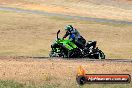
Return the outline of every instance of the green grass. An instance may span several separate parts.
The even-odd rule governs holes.
[[[132,86],[131,84],[87,84],[81,87],[82,88],[131,88]]]
[[[6,11],[0,10],[1,15],[3,13],[9,13],[14,11]]]
[[[130,84],[86,84],[82,86],[80,86],[75,83],[70,83],[70,85],[66,84],[66,86],[64,85],[60,85],[64,83],[62,82],[63,83],[58,83],[54,84],[50,83],[49,84],[47,83],[40,86],[38,85],[27,84],[29,85],[25,84],[24,84],[12,81],[2,81],[1,79],[0,84],[0,88],[131,88],[132,87],[132,83]]]
[[[6,56],[15,55],[13,56],[17,55],[17,52],[13,51],[4,51],[6,52],[2,51],[4,52],[0,52],[0,56],[3,55],[1,56]]]
[[[0,88],[24,88],[25,86],[26,85],[22,84],[12,81],[0,81]]]

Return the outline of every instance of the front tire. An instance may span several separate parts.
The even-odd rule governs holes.
[[[50,51],[49,56],[52,57],[59,57],[58,54],[52,51]]]

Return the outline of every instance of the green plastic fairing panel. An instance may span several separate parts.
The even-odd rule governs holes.
[[[69,50],[71,50],[77,48],[77,47],[74,43],[69,40],[64,40],[63,39],[55,41],[59,44],[61,43],[62,44]]]

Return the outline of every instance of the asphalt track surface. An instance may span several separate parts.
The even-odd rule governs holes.
[[[54,58],[48,57],[37,57],[23,56],[19,56],[17,57],[12,57],[10,58],[18,59],[22,59],[26,58],[27,59],[28,58],[35,59],[39,59],[43,60],[41,59],[46,60],[44,59],[48,60],[46,59],[53,60],[71,60],[77,62],[85,61],[88,62],[86,61],[91,62],[121,62],[132,63],[132,59],[112,59],[114,58],[110,59],[97,59],[83,58],[67,58],[53,57]]]
[[[106,23],[121,24],[131,24],[132,26],[132,21],[128,21],[114,20],[99,18],[93,18],[89,17],[75,16],[61,14],[55,13],[51,13],[43,11],[31,10],[27,10],[16,8],[8,7],[0,6],[0,10],[3,11],[11,11],[21,13],[25,13],[36,14],[48,16],[55,17],[60,17],[70,19],[75,19],[87,21],[96,22]]]
[[[122,24],[131,24],[132,26],[132,22],[128,21],[111,20],[107,19],[95,18],[86,17],[76,16],[65,15],[63,14],[51,13],[43,11],[31,10],[27,10],[15,8],[7,7],[0,6],[0,11],[9,11],[21,13],[25,13],[36,14],[48,16],[55,17],[53,16],[60,17],[70,19],[76,19],[95,22],[107,23]],[[79,60],[83,61],[81,60],[85,61],[100,62],[104,61],[107,62],[127,62],[132,63],[132,59],[107,59],[103,60],[95,59],[82,58],[76,59],[77,58],[73,58],[67,59],[69,58],[63,58],[67,60],[70,60],[81,61]],[[13,57],[16,58],[26,58],[41,59],[64,59],[62,58],[57,58],[43,57],[28,57],[21,56],[17,57]]]

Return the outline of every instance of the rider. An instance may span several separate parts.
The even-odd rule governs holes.
[[[65,37],[69,36],[69,39],[73,41],[79,48],[83,49],[85,46],[86,41],[80,34],[77,30],[78,29],[73,28],[73,26],[71,25],[67,25],[65,28],[66,33],[63,38],[67,38]]]

